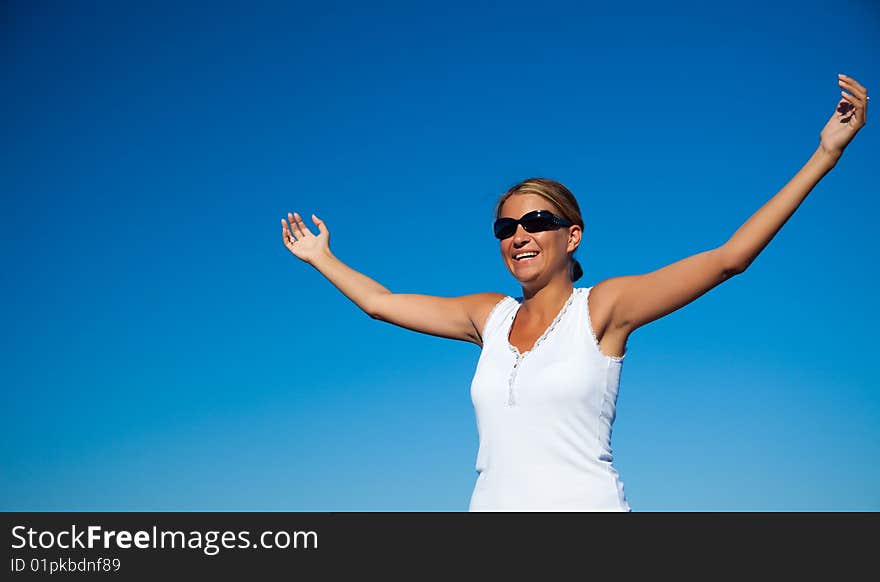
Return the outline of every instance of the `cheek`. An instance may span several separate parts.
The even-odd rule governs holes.
[[[567,253],[566,249],[567,245],[567,238],[556,237],[551,235],[543,237],[538,241],[541,246],[542,253],[546,254],[546,258],[553,262],[560,261],[564,259]]]

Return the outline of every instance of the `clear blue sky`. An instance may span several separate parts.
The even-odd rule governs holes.
[[[880,90],[880,8],[871,1],[836,2],[433,3],[151,2],[2,2],[0,186],[3,192],[1,510],[466,510],[476,476],[477,433],[469,391],[480,348],[371,320],[316,271],[282,246],[280,220],[290,210],[325,219],[336,256],[394,291],[450,296],[486,291],[520,294],[491,234],[492,204],[506,188],[527,177],[559,179],[576,194],[585,216],[585,238],[578,252],[585,288],[609,277],[646,272],[722,243],[805,164],[838,100],[837,72]],[[630,336],[613,432],[614,459],[633,510],[879,510],[880,406],[876,344],[878,179],[878,112],[747,272]]]

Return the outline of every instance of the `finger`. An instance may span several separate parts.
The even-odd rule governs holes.
[[[860,100],[865,101],[866,93],[861,88],[857,87],[852,83],[846,80],[840,80],[839,85],[844,89],[848,91],[852,94],[857,96]]]
[[[295,223],[294,218],[292,213],[288,212],[288,223],[289,227],[288,234],[291,238],[291,242],[296,242],[297,238],[294,228],[295,228]]]
[[[860,102],[859,105],[863,112],[863,117],[866,118],[866,112],[869,100],[867,93],[867,89],[856,81],[841,74],[841,87],[847,90],[852,94],[858,97]]]
[[[297,230],[296,213],[292,213],[288,212],[288,220],[292,234],[298,240],[304,236]]]
[[[858,88],[861,92],[866,93],[867,93],[867,89],[859,83],[854,79],[845,75],[841,74],[838,77],[854,84],[854,86]]]
[[[289,246],[295,242],[291,235],[286,223],[284,219],[282,219],[282,239],[285,246]]]
[[[856,97],[845,92],[841,92],[842,96],[857,109],[864,109],[864,103]]]
[[[867,92],[852,82],[848,80],[844,79],[839,79],[839,85],[851,93],[856,95],[863,99]]]
[[[856,97],[850,94],[845,92],[841,92],[841,94],[845,100],[857,109],[863,108],[863,103]]]
[[[854,97],[845,93],[841,93],[844,97],[853,107],[851,111],[842,112],[840,116],[846,116],[840,121],[844,122],[848,122],[855,114],[857,119],[862,119],[864,110],[863,105]]]
[[[303,221],[301,216],[294,212],[294,216],[296,220],[295,226],[302,237],[313,237],[313,234],[308,228]]]
[[[319,218],[314,214],[311,215],[312,220],[317,226],[320,234],[327,234],[327,229],[324,221]]]

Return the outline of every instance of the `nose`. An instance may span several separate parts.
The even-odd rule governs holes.
[[[512,238],[512,243],[516,248],[520,247],[529,242],[530,238],[530,234],[525,230],[521,224],[518,224],[515,232]]]

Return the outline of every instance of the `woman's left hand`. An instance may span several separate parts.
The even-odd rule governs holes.
[[[866,122],[868,97],[866,88],[853,79],[844,75],[839,75],[839,85],[843,91],[835,112],[820,134],[820,147],[833,156],[838,159],[845,148]]]

